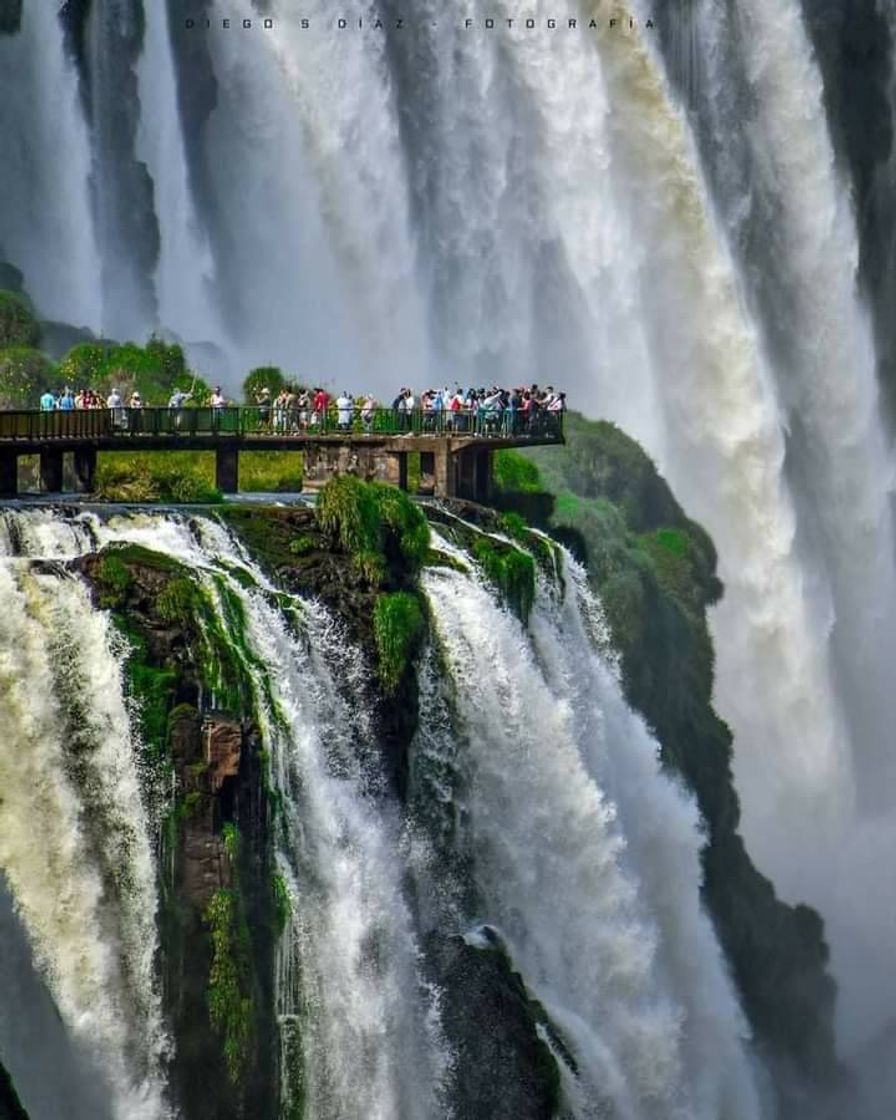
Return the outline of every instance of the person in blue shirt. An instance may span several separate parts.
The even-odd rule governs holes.
[[[53,411],[56,406],[56,398],[50,390],[46,390],[40,397],[40,407],[41,411]]]
[[[66,387],[65,391],[59,400],[57,407],[63,411],[70,411],[74,410],[75,404],[74,398],[70,388]]]

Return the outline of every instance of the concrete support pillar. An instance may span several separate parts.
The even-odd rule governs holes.
[[[94,490],[97,455],[96,449],[92,447],[78,448],[73,453],[73,468],[77,487],[80,492],[89,493]]]
[[[50,493],[60,493],[63,488],[63,451],[54,449],[45,449],[40,452],[39,461],[40,479],[42,491]]]
[[[223,494],[234,494],[238,492],[239,486],[239,452],[237,446],[219,446],[216,450],[216,486]]]
[[[408,486],[408,452],[388,452],[386,458],[386,481],[407,492]]]
[[[16,497],[18,490],[18,456],[15,451],[4,449],[0,451],[0,498]]]
[[[434,453],[434,496],[449,498],[455,496],[457,491],[455,457],[450,450],[446,440],[437,449]]]

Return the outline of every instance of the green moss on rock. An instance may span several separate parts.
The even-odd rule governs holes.
[[[248,929],[237,892],[229,890],[217,890],[209,903],[204,915],[212,943],[212,957],[208,981],[208,1003],[210,1023],[221,1039],[228,1075],[233,1085],[239,1085],[244,1075],[248,1056],[251,1052],[254,1026],[254,1012],[250,976],[251,946]]]
[[[378,665],[380,680],[387,693],[394,693],[407,670],[411,658],[419,645],[421,637],[425,630],[425,617],[417,596],[407,592],[383,593],[377,599],[374,611],[374,631],[378,656]]]
[[[373,585],[382,584],[390,571],[402,570],[408,574],[416,573],[425,561],[429,547],[429,527],[421,510],[402,490],[384,484],[364,482],[350,474],[332,478],[323,488],[318,496],[316,515],[320,527],[341,550],[349,555],[367,582]]]
[[[535,565],[532,556],[511,545],[507,545],[490,537],[479,535],[472,542],[472,555],[481,568],[485,577],[497,589],[505,603],[514,611],[523,623],[527,623],[535,597]]]

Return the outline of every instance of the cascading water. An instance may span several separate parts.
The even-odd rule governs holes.
[[[256,713],[266,750],[271,753],[271,781],[283,799],[277,862],[292,897],[291,915],[279,949],[277,1012],[283,1035],[284,1093],[304,1099],[304,1116],[324,1120],[435,1120],[445,1114],[439,1103],[442,1057],[435,998],[421,976],[409,909],[403,899],[397,814],[387,806],[378,780],[361,693],[367,668],[345,649],[345,637],[324,610],[297,600],[282,614],[268,582],[222,530],[205,521],[190,527],[182,520],[160,517],[117,518],[105,523],[88,516],[65,523],[46,510],[16,517],[13,535],[20,550],[61,559],[117,541],[158,549],[198,570],[212,600],[223,610],[221,595],[233,596],[245,613],[247,646],[237,651],[254,686]],[[301,1022],[301,1053],[292,1046],[292,1024]],[[235,569],[250,577],[254,591],[229,574]]]
[[[91,189],[95,232],[101,255],[102,327],[106,336],[143,340],[157,324],[157,296],[152,280],[159,252],[158,212],[155,208],[154,186],[143,163],[136,158],[135,146],[141,107],[138,99],[136,65],[144,44],[145,18],[141,0],[96,0],[88,6],[83,36],[84,85],[92,145]]]
[[[682,25],[670,24],[667,46],[671,67],[690,104],[705,163],[732,244],[738,249],[744,286],[755,305],[788,434],[787,475],[794,498],[807,593],[829,617],[834,687],[842,701],[859,804],[854,815],[849,783],[832,788],[845,810],[838,829],[816,818],[800,778],[817,749],[812,737],[769,741],[728,662],[737,618],[724,612],[717,628],[721,710],[730,716],[737,734],[736,775],[744,806],[744,831],[752,850],[786,895],[806,898],[827,916],[837,974],[846,981],[840,1019],[852,1041],[888,1016],[894,990],[881,991],[879,977],[892,969],[873,947],[892,944],[893,897],[868,881],[869,849],[892,831],[893,764],[890,737],[896,700],[888,681],[896,630],[896,576],[890,497],[894,470],[880,422],[871,328],[857,293],[858,246],[850,200],[835,163],[823,107],[823,94],[797,5],[746,0],[730,13],[704,2],[691,9]],[[777,808],[769,802],[766,754],[770,747],[797,780],[788,782]],[[794,823],[803,822],[804,841],[794,845]]]
[[[137,69],[139,101],[151,111],[141,112],[136,141],[136,154],[146,165],[154,186],[155,211],[160,216],[160,252],[155,280],[160,324],[186,341],[214,341],[222,336],[222,322],[212,303],[214,264],[196,212],[190,188],[177,102],[177,82],[171,50],[168,12],[165,3],[146,8],[145,44]]]
[[[35,959],[71,1037],[73,1047],[84,1052],[105,1081],[110,1114],[119,1120],[160,1120],[169,1115],[164,1099],[163,1068],[167,1053],[154,970],[157,941],[155,868],[137,769],[137,752],[122,691],[120,645],[106,616],[93,610],[85,587],[64,573],[40,574],[26,561],[4,559],[0,565],[3,607],[0,663],[2,720],[6,739],[0,762],[0,863]]]
[[[3,95],[0,99],[0,134],[4,146],[0,168],[0,258],[16,263],[24,273],[26,288],[44,316],[99,329],[101,306],[98,253],[93,233],[88,186],[90,167],[89,139],[79,105],[77,72],[64,50],[63,33],[52,3],[25,4],[20,32],[13,36],[0,36],[0,72],[3,76]]]
[[[659,770],[655,742],[623,702],[613,673],[595,654],[579,602],[595,613],[580,573],[571,570],[568,596],[561,607],[543,585],[533,620],[533,650],[520,626],[475,578],[448,571],[426,576],[426,590],[454,686],[458,726],[452,727],[431,701],[424,705],[423,741],[438,769],[453,768],[459,775],[459,796],[474,857],[481,920],[498,928],[523,976],[574,1053],[578,1066],[576,1115],[605,1107],[620,1117],[748,1117],[761,1115],[758,1094],[742,1045],[744,1027],[710,924],[700,908],[699,835],[694,807]],[[425,728],[427,712],[442,722],[441,735]]]
[[[598,31],[584,28],[585,5],[534,3],[531,32],[509,2],[469,4],[470,29],[427,0],[403,10],[389,0],[365,8],[365,28],[338,29],[322,2],[298,15],[285,1],[224,0],[213,7],[234,26],[189,30],[138,1],[90,3],[80,59],[86,125],[54,4],[26,4],[20,32],[0,39],[1,253],[21,269],[42,315],[139,335],[161,323],[189,339],[209,338],[221,308],[227,338],[212,338],[244,364],[276,360],[304,376],[391,394],[400,382],[562,380],[585,410],[612,418],[644,442],[691,513],[706,524],[718,547],[727,596],[714,615],[720,709],[736,732],[736,763],[748,840],[788,894],[814,900],[829,920],[848,1033],[875,1028],[889,1007],[894,900],[857,871],[890,842],[894,784],[887,741],[893,714],[888,680],[896,610],[888,497],[893,473],[878,421],[870,333],[854,289],[855,223],[834,163],[815,67],[794,1],[670,4],[659,18],[684,30],[652,48],[643,0],[619,4],[615,29],[597,4]],[[205,85],[198,119],[172,94],[191,87],[193,64]],[[672,87],[692,109],[693,143]],[[877,814],[855,818],[855,794]],[[389,17],[406,19],[403,32],[388,32]],[[260,27],[261,6],[273,16],[273,30]],[[196,54],[173,49],[191,34]]]
[[[3,565],[4,702],[21,739],[1,763],[5,794],[0,810],[0,858],[34,957],[60,1010],[73,1053],[59,1075],[75,1079],[84,1062],[95,1061],[113,1090],[113,1116],[164,1116],[159,1075],[165,1050],[152,978],[154,887],[121,678],[108,615],[91,607],[83,585],[55,563],[113,543],[149,546],[191,567],[227,628],[252,687],[255,715],[281,809],[276,822],[277,864],[291,907],[278,952],[276,997],[286,1099],[301,1097],[305,1116],[326,1120],[432,1120],[449,1116],[452,1055],[440,1028],[440,996],[427,977],[421,947],[427,922],[404,894],[411,878],[418,897],[452,894],[422,822],[415,824],[417,857],[410,861],[399,814],[381,775],[365,698],[370,671],[326,609],[276,590],[216,522],[159,515],[75,516],[35,510],[4,515],[6,552],[46,560],[8,559]],[[475,576],[441,569],[424,577],[454,708],[447,723],[435,703],[423,702],[418,766],[449,761],[460,781],[445,790],[468,829],[478,910],[442,912],[448,935],[477,920],[493,927],[552,1025],[545,1038],[559,1056],[569,1117],[752,1119],[765,1115],[744,1042],[747,1032],[699,896],[699,829],[694,805],[659,769],[656,744],[623,702],[614,670],[594,652],[600,612],[569,561],[556,584],[541,583],[530,637]]]

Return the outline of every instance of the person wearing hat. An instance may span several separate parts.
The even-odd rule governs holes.
[[[143,408],[143,403],[141,395],[138,390],[134,390],[131,395],[128,404],[128,408],[129,428],[132,433],[141,429],[141,420],[140,413]]]
[[[256,401],[259,407],[259,424],[266,426],[270,423],[271,404],[270,397],[270,389],[265,385],[256,396]]]

